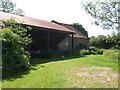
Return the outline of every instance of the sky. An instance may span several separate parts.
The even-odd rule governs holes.
[[[54,20],[59,22],[68,24],[79,23],[84,27],[87,32],[88,30],[88,34],[90,38],[92,36],[105,35],[109,34],[113,31],[111,30],[105,30],[101,29],[97,26],[91,24],[91,21],[93,21],[93,18],[86,13],[81,7],[80,2],[80,0],[12,0],[15,4],[16,2],[17,7],[21,8],[25,13],[25,16],[27,16],[43,20],[47,21],[51,21]]]

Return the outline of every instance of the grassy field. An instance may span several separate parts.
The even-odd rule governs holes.
[[[45,59],[47,60],[35,59],[33,60],[31,70],[26,74],[12,78],[6,79],[8,80],[3,80],[3,88],[118,88],[118,65],[117,61],[110,60],[101,55],[90,55],[88,56],[87,56],[79,58],[67,59],[67,58],[63,60],[57,59]]]

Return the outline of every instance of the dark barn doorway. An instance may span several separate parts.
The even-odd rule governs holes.
[[[29,33],[31,34],[32,42],[30,45],[29,44],[27,50],[32,53],[37,53],[37,51],[41,51],[52,50],[56,51],[54,50],[58,50],[58,47],[57,47],[60,42],[68,35],[71,33],[61,31],[59,30],[55,30],[46,28],[34,27],[32,25],[32,29]]]

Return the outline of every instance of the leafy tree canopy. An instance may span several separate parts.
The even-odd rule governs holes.
[[[83,27],[83,26],[78,23],[74,23],[73,26],[78,29],[81,33],[87,37],[88,37],[88,33],[87,32]]]
[[[119,40],[120,37],[117,33],[116,35],[113,31],[112,35],[108,35],[106,36],[102,35],[96,36],[98,37],[92,36],[90,39],[90,45],[93,46],[97,47],[98,48],[102,48],[107,49],[112,48],[119,49],[120,43],[120,38]]]
[[[29,28],[31,27],[24,26],[24,27],[19,23],[18,23],[14,20],[12,19],[10,19],[5,21],[3,20],[0,21],[4,24],[3,28],[2,26],[0,32],[1,36],[0,39],[2,42],[2,72],[3,72],[2,74],[3,78],[7,78],[6,77],[14,75],[29,69],[30,64],[29,63],[30,55],[25,51],[25,47],[27,47],[27,45],[31,43],[32,39],[31,39],[29,34],[26,32],[31,29]]]
[[[95,18],[95,22],[94,22],[95,24],[100,26],[104,29],[114,29],[118,31],[119,31],[120,25],[119,27],[120,21],[120,16],[118,15],[120,12],[119,5],[120,7],[120,1],[116,2],[114,1],[116,0],[103,0],[105,1],[101,0],[97,0],[93,2],[88,1],[90,2],[82,3],[82,5],[85,11],[91,15],[91,16]]]
[[[21,16],[25,15],[24,14],[24,11],[22,9],[18,8],[16,8],[16,4],[15,4],[10,0],[0,0],[0,11],[2,11],[8,13],[15,14]]]

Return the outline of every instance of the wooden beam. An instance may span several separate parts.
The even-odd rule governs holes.
[[[71,48],[72,46],[72,52],[74,48],[74,36],[72,32],[72,43]]]
[[[50,32],[48,30],[47,35],[47,45],[48,43],[47,47],[49,51],[50,48]]]

